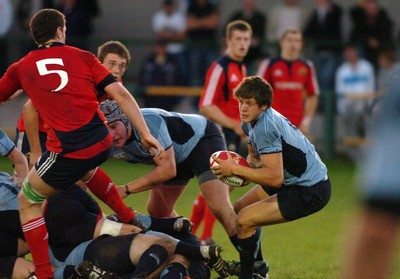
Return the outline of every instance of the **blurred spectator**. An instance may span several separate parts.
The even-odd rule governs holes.
[[[377,0],[364,0],[358,5],[351,8],[350,13],[352,23],[351,40],[359,45],[361,49],[361,54],[374,65],[375,69],[377,68],[377,55],[380,48],[389,45],[393,42],[393,23],[384,8],[379,6]]]
[[[271,10],[269,17],[271,19],[269,22],[269,32],[270,40],[277,41],[281,38],[282,34],[289,28],[295,28],[301,30],[303,25],[305,21],[306,16],[304,10],[300,6],[300,0],[281,0],[282,2],[281,4],[274,7]]]
[[[387,48],[380,51],[378,55],[378,63],[379,67],[378,72],[378,90],[382,95],[386,95],[388,90],[388,85],[392,82],[394,77],[398,77],[400,73],[400,62],[396,61],[396,52],[395,48]]]
[[[209,67],[216,58],[218,54],[218,48],[217,34],[220,17],[217,4],[213,1],[209,0],[190,0],[187,13],[187,43],[189,76],[188,77],[190,86],[204,86],[206,72]],[[197,106],[199,101],[198,97],[186,99],[191,103],[189,110],[192,112],[198,112]]]
[[[388,94],[389,85],[395,82],[400,82],[397,80],[400,75],[400,62],[396,61],[396,50],[392,47],[381,50],[378,55],[378,73],[377,84],[378,98],[374,100],[372,111],[374,115],[378,109],[380,103],[380,99]]]
[[[153,50],[149,56],[144,61],[141,67],[140,74],[140,85],[144,87],[149,86],[174,86],[183,85],[182,74],[180,71],[179,63],[174,56],[167,53],[167,42],[164,40],[158,40],[155,45]],[[161,108],[169,111],[173,111],[175,107],[179,103],[180,97],[166,96],[144,96],[144,107],[152,107]]]
[[[99,15],[100,11],[99,6],[96,0],[62,0],[57,9],[62,12],[66,16],[67,38],[67,44],[73,46],[86,50],[89,50],[89,38],[93,31],[93,19]]]
[[[244,59],[244,63],[245,63],[248,69],[249,75],[253,75],[253,69],[259,61],[264,55],[263,46],[266,36],[266,32],[267,18],[265,14],[260,12],[256,6],[254,0],[242,0],[242,9],[237,10],[231,17],[228,22],[241,19],[249,23],[252,28],[253,32],[251,44],[248,53]]]
[[[41,9],[46,8],[54,8],[54,0],[19,0],[16,10],[16,19],[18,20],[18,24],[23,34],[23,41],[21,44],[21,57],[31,50],[36,48],[36,44],[32,40],[32,38],[29,29],[29,23],[31,18],[35,13]]]
[[[187,15],[187,31],[188,38],[187,42],[189,49],[188,48],[190,71],[190,85],[195,86],[203,86],[205,74],[208,68],[216,57],[218,48],[217,35],[219,20],[219,14],[217,9],[217,5],[207,0],[191,0],[189,4]]]
[[[185,13],[179,10],[174,0],[163,0],[162,5],[162,9],[158,11],[153,15],[152,22],[152,28],[155,34],[157,40],[167,40],[167,53],[175,58],[179,63],[181,69],[182,77],[184,81],[184,84],[186,84],[186,63],[184,45],[184,41],[186,38],[186,18]]]
[[[342,117],[345,133],[345,140],[354,139],[361,139],[365,137],[366,133],[367,125],[371,102],[375,92],[375,78],[374,69],[371,63],[364,59],[360,58],[358,48],[352,44],[348,44],[344,50],[345,61],[341,64],[336,73],[336,82],[335,86],[337,97],[337,108],[338,112]],[[359,154],[358,146],[351,144],[348,151],[351,159],[356,159]]]
[[[318,81],[321,88],[321,96],[319,104],[319,108],[322,109],[325,103],[324,98],[327,91],[333,91],[334,87],[335,73],[337,68],[340,63],[340,57],[342,50],[342,32],[341,28],[342,20],[342,9],[337,4],[330,0],[314,0],[315,7],[307,22],[304,32],[304,36],[312,45],[314,51],[311,58],[315,65],[317,72]]]
[[[11,3],[11,1],[7,0],[0,0],[0,56],[0,76],[2,76],[6,71],[9,63],[8,60],[8,45],[7,41],[6,36],[9,31],[13,21],[13,9]]]

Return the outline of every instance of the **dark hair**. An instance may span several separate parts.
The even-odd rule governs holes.
[[[284,40],[288,34],[300,34],[300,35],[303,40],[303,35],[301,31],[299,29],[295,28],[289,28],[285,30],[282,34],[280,38],[280,41]]]
[[[122,43],[118,41],[107,41],[107,42],[98,47],[97,58],[103,63],[106,56],[106,55],[110,53],[115,54],[127,60],[127,66],[129,65],[131,58],[130,53],[126,46]]]
[[[273,90],[270,84],[262,78],[258,76],[250,76],[243,79],[241,83],[234,89],[234,96],[239,99],[249,99],[254,98],[259,106],[260,107],[264,105],[268,107],[272,106],[273,96]]]
[[[56,10],[52,9],[42,9],[35,14],[30,21],[30,27],[31,33],[36,43],[40,45],[43,44],[52,39],[55,38],[56,34],[58,28],[64,28],[66,22],[64,14]]]
[[[245,31],[249,31],[252,36],[252,28],[250,25],[250,24],[243,20],[236,20],[231,22],[226,26],[226,30],[225,32],[226,38],[230,38],[231,37],[234,30]]]

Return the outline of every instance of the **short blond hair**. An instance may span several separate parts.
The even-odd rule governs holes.
[[[226,38],[230,38],[232,35],[233,31],[237,30],[242,31],[249,31],[251,36],[253,32],[251,25],[245,21],[243,20],[236,20],[228,23],[228,24],[225,31]]]

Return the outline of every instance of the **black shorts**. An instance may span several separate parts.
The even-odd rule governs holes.
[[[21,132],[17,130],[15,144],[20,151],[25,155],[27,155],[30,151],[30,146],[28,138],[26,134],[26,132],[21,131]],[[39,132],[39,138],[42,151],[43,152],[45,152],[47,149],[46,145],[47,137],[47,133],[43,132]]]
[[[295,220],[312,214],[322,209],[327,204],[330,199],[331,193],[331,184],[329,178],[310,187],[294,185],[288,186],[285,185],[280,188],[275,188],[267,186],[261,186],[267,194],[271,196],[277,193],[279,208],[283,217],[287,220]]]
[[[35,167],[38,174],[47,184],[57,189],[65,189],[73,184],[80,179],[90,171],[100,165],[107,160],[110,154],[110,148],[89,159],[78,159],[66,158],[57,153],[48,151],[44,152],[36,164]]]
[[[370,209],[385,212],[391,215],[396,218],[400,219],[400,200],[396,199],[397,198],[390,199],[386,198],[382,199],[372,197],[364,201],[365,205]]]
[[[16,260],[17,260],[17,257],[13,256],[9,256],[7,257],[0,257],[0,278],[12,278],[12,275]]]
[[[241,149],[242,141],[240,136],[235,133],[234,130],[230,129],[224,127],[222,130],[228,150],[233,151],[239,154],[243,153],[241,151]]]
[[[18,248],[18,238],[24,239],[24,237],[21,226],[19,216],[19,212],[16,210],[9,210],[5,211],[1,211],[0,214],[0,257],[9,256],[17,256]]]
[[[0,257],[9,256],[17,256],[18,250],[18,237],[14,235],[0,231]]]
[[[130,250],[131,244],[133,240],[137,234],[128,234],[130,235],[116,236],[104,235],[100,236],[91,242],[88,246],[86,250],[84,255],[84,259],[92,262],[97,265],[101,268],[108,271],[113,272],[121,276],[126,274],[131,273],[135,270],[135,267],[131,261],[130,256]]]
[[[177,175],[172,179],[166,182],[165,184],[170,185],[186,185],[189,181],[189,180],[195,176],[199,177],[198,176],[206,172],[212,173],[210,169],[210,157],[214,152],[222,150],[226,150],[226,146],[222,134],[214,122],[208,121],[204,136],[199,142],[189,155],[185,162],[181,163],[177,165]],[[213,174],[213,178],[218,179],[214,176]]]

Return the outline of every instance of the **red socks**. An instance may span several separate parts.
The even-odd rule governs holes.
[[[35,268],[35,274],[39,279],[48,278],[53,278],[54,276],[51,268],[49,255],[48,252],[48,234],[46,224],[43,216],[39,218],[33,219],[22,225],[22,228],[32,256]]]
[[[196,198],[193,204],[192,211],[190,218],[191,222],[193,223],[192,230],[193,233],[196,234],[196,232],[203,218],[205,207],[205,202],[204,198],[202,194],[199,194]]]
[[[206,240],[212,238],[213,229],[216,219],[213,214],[208,207],[204,198],[202,194],[199,194],[196,199],[195,201],[192,209],[192,213],[190,219],[193,224],[192,231],[195,234],[201,222],[203,221],[203,229],[202,233],[200,237],[199,236],[200,240]]]
[[[114,184],[110,178],[101,168],[97,168],[94,172],[93,176],[89,180],[84,182],[94,195],[96,196],[111,208],[117,215],[120,221],[124,223],[129,223],[133,219],[135,215],[133,211],[128,207],[126,205],[123,200],[120,196]]]
[[[201,235],[200,238],[199,236],[200,240],[205,240],[212,239],[213,231],[214,226],[216,219],[211,211],[208,207],[209,206],[205,205],[205,209],[203,217],[203,230]]]

